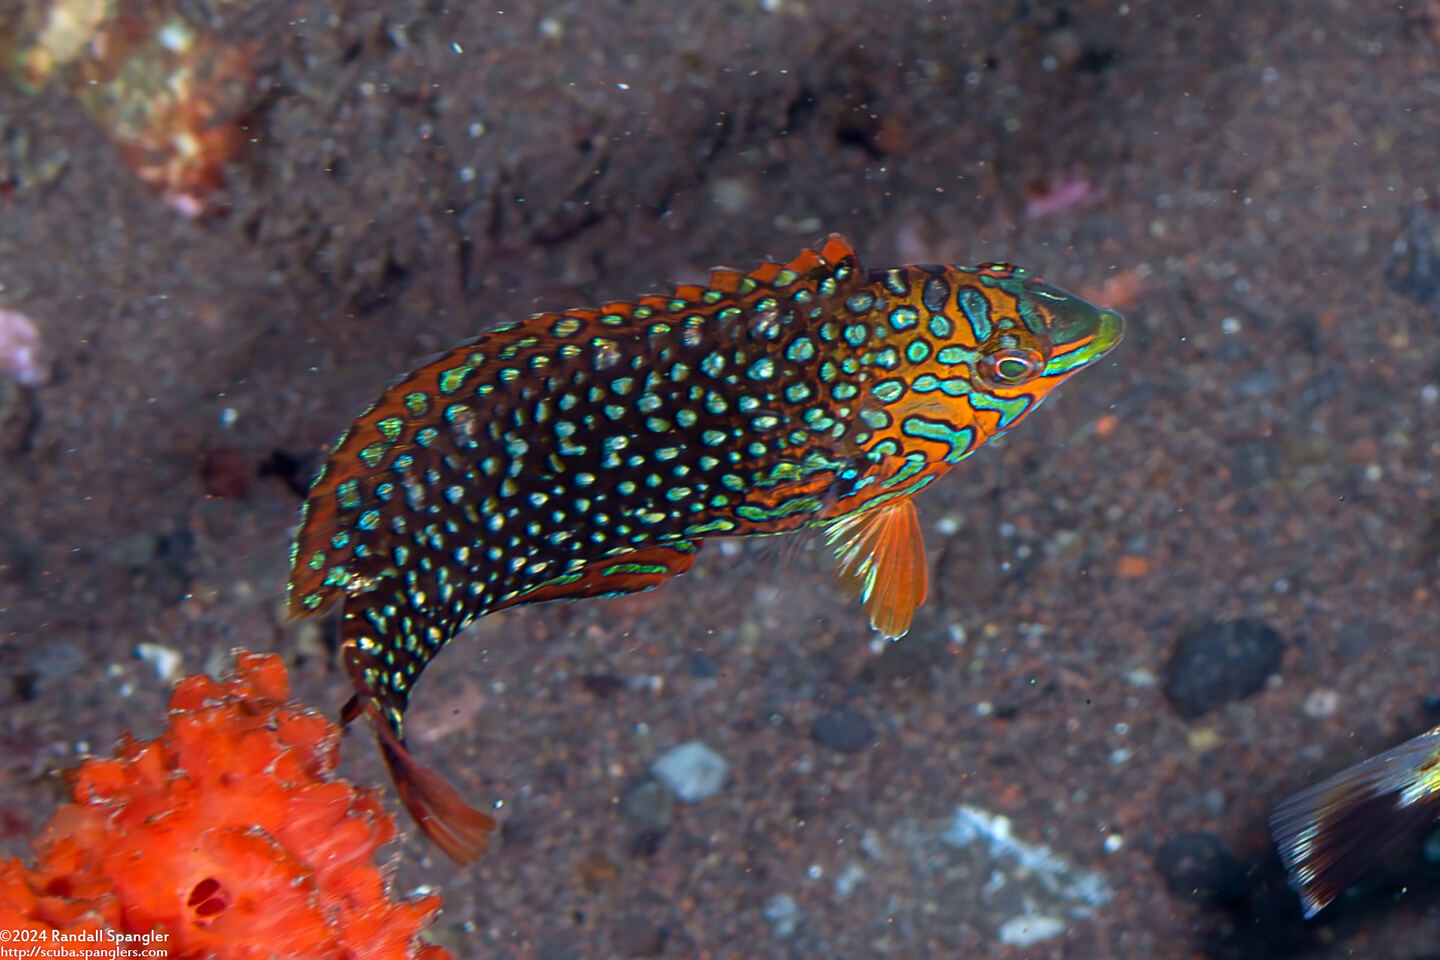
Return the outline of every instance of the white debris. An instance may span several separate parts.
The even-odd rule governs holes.
[[[1109,885],[1100,874],[1077,867],[1043,844],[1031,844],[1012,835],[1010,818],[969,805],[962,805],[957,808],[952,827],[942,835],[942,840],[959,847],[982,841],[987,843],[992,858],[1012,859],[1038,881],[1050,893],[1064,899],[1096,907],[1109,903],[1113,896]]]
[[[163,681],[172,681],[178,672],[182,657],[178,651],[161,645],[147,642],[143,642],[136,645],[134,653],[138,658],[150,664],[154,669],[158,678]]]

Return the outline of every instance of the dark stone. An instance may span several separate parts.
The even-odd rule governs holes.
[[[1227,906],[1240,902],[1245,897],[1245,869],[1229,852],[1219,837],[1207,832],[1186,832],[1169,839],[1156,854],[1156,866],[1172,896],[1212,906]]]
[[[661,781],[647,777],[633,782],[620,798],[620,810],[623,816],[640,827],[645,832],[663,834],[671,823],[675,802],[675,795],[668,785]]]
[[[1230,468],[1237,484],[1242,487],[1248,487],[1268,483],[1279,475],[1281,463],[1280,453],[1275,442],[1267,440],[1255,440],[1238,444],[1233,450],[1229,458]]]
[[[1435,208],[1427,204],[1417,204],[1410,209],[1407,226],[1395,239],[1384,270],[1392,290],[1420,304],[1428,303],[1440,289],[1440,227],[1440,219]]]
[[[619,677],[609,673],[590,673],[581,677],[580,682],[586,691],[599,699],[608,699],[626,690],[626,682]]]
[[[617,955],[626,958],[648,958],[662,955],[669,935],[667,928],[657,925],[641,916],[630,915],[620,920],[615,930],[614,944]]]
[[[1279,668],[1283,645],[1278,633],[1266,624],[1254,620],[1240,619],[1231,621],[1208,621],[1182,633],[1163,670],[1163,691],[1178,714],[1186,720],[1193,720],[1228,702],[1241,700],[1260,690],[1268,677]]]
[[[876,731],[866,715],[860,711],[848,706],[840,706],[824,713],[814,721],[811,730],[812,740],[821,745],[843,753],[858,753],[870,747],[876,739]]]

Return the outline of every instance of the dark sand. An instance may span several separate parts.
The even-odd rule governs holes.
[[[822,550],[705,549],[692,574],[644,597],[533,608],[492,617],[455,643],[419,690],[412,739],[474,797],[504,801],[504,842],[474,869],[456,870],[415,837],[391,848],[401,890],[433,884],[448,902],[433,934],[465,958],[1422,957],[1440,943],[1440,868],[1417,844],[1400,849],[1350,898],[1304,925],[1267,842],[1266,813],[1282,795],[1435,723],[1440,425],[1435,191],[1440,190],[1440,5],[1346,2],[859,3],[855,2],[437,4],[249,1],[190,5],[224,10],[265,84],[245,152],[228,167],[227,217],[179,217],[129,174],[111,140],[61,88],[30,96],[0,85],[0,302],[35,321],[54,374],[41,388],[0,387],[0,785],[6,853],[17,854],[63,793],[53,769],[161,727],[169,684],[133,652],[143,642],[176,650],[181,673],[218,668],[233,646],[284,653],[304,701],[331,712],[348,693],[328,653],[329,625],[284,623],[280,604],[298,495],[262,462],[308,476],[325,446],[394,374],[505,317],[632,295],[847,233],[868,265],[1010,259],[1127,313],[1129,339],[1016,430],[921,497],[934,583],[910,637],[876,655],[861,613],[836,587]],[[1284,652],[1260,691],[1184,721],[1163,693],[1167,658],[1184,630],[1239,617],[1273,628]],[[708,800],[675,803],[644,781],[656,757],[697,738],[729,763],[726,784]],[[1205,832],[1223,890],[1204,899],[1170,892],[1163,844]],[[345,749],[349,777],[383,782],[378,753],[358,730]]]

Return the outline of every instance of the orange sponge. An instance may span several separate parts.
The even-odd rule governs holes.
[[[259,958],[278,957],[446,960],[448,951],[418,942],[417,935],[441,907],[438,896],[393,902],[373,858],[378,847],[394,838],[394,822],[383,810],[376,791],[329,779],[337,754],[339,729],[317,713],[288,705],[289,682],[279,657],[239,652],[235,674],[222,682],[200,675],[180,681],[171,697],[169,729],[155,741],[122,740],[114,759],[88,761],[70,774],[76,801],[62,807],[35,838],[36,867],[0,861],[0,929],[95,931],[93,942],[139,943],[133,937],[154,932],[150,946],[168,949],[171,957]]]

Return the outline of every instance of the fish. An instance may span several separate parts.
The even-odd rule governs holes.
[[[427,665],[456,634],[481,616],[517,605],[646,591],[690,569],[705,539],[817,530],[835,550],[840,581],[883,636],[902,638],[929,589],[923,538],[913,498],[944,473],[1030,414],[1057,385],[1107,354],[1124,336],[1125,319],[1005,263],[864,270],[846,239],[834,234],[785,263],[767,261],[747,272],[717,268],[703,285],[502,323],[396,380],[338,439],[307,494],[291,556],[287,609],[298,618],[341,604],[340,653],[355,690],[341,719],[369,718],[400,799],[422,831],[456,862],[467,863],[485,851],[495,821],[409,752],[402,727],[410,693]]]
[[[1440,726],[1339,772],[1282,800],[1274,809],[1270,818],[1272,836],[1291,886],[1299,896],[1306,920],[1314,917],[1375,865],[1386,850],[1403,839],[1420,840],[1440,819]]]

